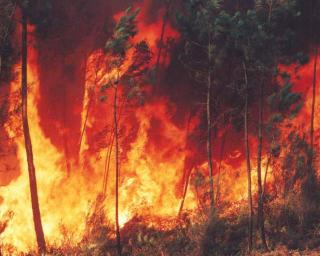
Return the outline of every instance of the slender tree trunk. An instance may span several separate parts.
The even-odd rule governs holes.
[[[252,251],[253,239],[253,208],[252,199],[251,178],[251,172],[250,153],[248,135],[248,81],[246,64],[243,61],[243,66],[245,78],[245,99],[244,120],[244,128],[245,146],[246,164],[247,168],[248,186],[248,203],[249,213],[248,234],[248,247],[250,253]]]
[[[93,99],[89,96],[89,100],[88,105],[86,111],[84,123],[82,128],[80,137],[79,141],[78,152],[78,157],[80,158],[81,149],[82,145],[82,142],[86,131],[89,115],[90,112]]]
[[[115,138],[115,134],[114,127],[113,127],[110,135],[109,142],[110,142],[109,145],[106,156],[105,160],[103,180],[102,193],[104,197],[106,196],[108,179],[110,166],[112,151],[113,146]],[[127,99],[125,99],[122,104],[120,108],[119,114],[117,114],[117,123],[119,123],[119,119],[121,118],[123,109]]]
[[[110,166],[112,151],[115,135],[114,137],[114,132],[113,131],[110,138],[110,144],[108,148],[107,153],[105,160],[104,176],[103,181],[103,187],[102,192],[103,190],[103,194],[104,198],[106,196],[107,188],[108,179]]]
[[[157,55],[156,66],[156,73],[158,73],[158,70],[160,65],[160,61],[162,53],[162,51],[164,47],[164,38],[165,32],[169,17],[170,6],[171,2],[172,1],[168,0],[168,2],[166,4],[166,12],[163,18],[163,22],[161,32],[159,47],[159,50]]]
[[[180,217],[183,210],[184,204],[188,189],[190,177],[192,172],[192,168],[190,169],[188,169],[187,174],[185,179],[185,183],[184,188],[183,195],[180,206],[178,216]]]
[[[310,142],[312,150],[314,149],[314,118],[315,112],[316,94],[317,75],[317,70],[318,52],[318,47],[316,44],[314,52],[314,72],[313,76],[312,95],[312,102],[311,117],[311,121],[310,138]]]
[[[189,183],[189,181],[191,174],[193,166],[190,167],[192,168],[188,168],[187,161],[185,161],[184,167],[185,165],[184,172],[184,178],[183,176],[184,187],[183,194],[179,209],[178,216],[179,217],[180,217],[183,210],[184,204],[188,189]],[[187,138],[188,140],[190,129],[190,124],[192,115],[190,111],[189,119],[188,117],[187,134]],[[187,142],[186,144],[186,149],[187,147]]]
[[[29,128],[27,109],[27,57],[28,53],[27,46],[27,17],[24,10],[22,12],[22,81],[21,86],[22,108],[23,134],[24,134],[26,152],[28,167],[29,179],[33,217],[37,243],[38,245],[39,254],[45,254],[46,250],[46,246],[45,241],[42,225],[38,197],[37,187],[36,172],[33,160],[33,155],[32,146]]]
[[[167,40],[166,44],[165,49],[162,60],[162,65],[165,66],[167,57],[168,57],[169,51],[170,50],[170,46],[171,46],[168,40]]]
[[[262,156],[263,134],[263,105],[264,89],[264,85],[262,82],[260,86],[259,105],[259,111],[258,132],[258,145],[257,166],[257,173],[258,195],[258,217],[257,215],[258,228],[260,232],[261,241],[265,250],[269,250],[268,249],[265,236],[264,217],[264,202],[263,198],[262,179],[261,169],[262,169]]]
[[[212,131],[211,112],[211,89],[212,85],[211,74],[212,74],[211,69],[211,37],[209,32],[208,54],[208,63],[209,63],[208,67],[207,94],[206,110],[207,120],[207,156],[209,172],[210,184],[210,198],[211,210],[215,209],[214,208],[214,185],[213,170],[212,153],[212,149],[211,140],[212,136],[211,131]]]
[[[118,85],[115,85],[114,102],[114,120],[115,146],[115,150],[116,170],[116,217],[116,229],[117,247],[118,255],[121,256],[122,254],[121,239],[120,235],[119,216],[119,176],[120,172],[119,159],[119,152],[118,131],[118,122],[117,107]]]
[[[264,179],[262,193],[262,200],[264,200],[266,189],[267,177],[269,169],[270,162],[271,160],[271,156],[268,156],[267,160],[266,169],[264,177]]]
[[[220,199],[220,187],[221,173],[222,163],[224,151],[225,142],[227,134],[227,132],[225,132],[222,139],[220,150],[220,155],[218,171],[218,175],[216,185],[216,193],[215,202],[217,205]]]
[[[316,17],[316,13],[315,11],[317,7],[317,1],[312,0],[311,9],[310,21],[311,25],[311,32],[312,42],[314,45],[314,68],[313,73],[312,94],[312,104],[311,108],[310,129],[310,140],[311,152],[309,155],[308,159],[309,175],[313,174],[311,172],[313,168],[314,152],[314,119],[315,111],[316,95],[317,73],[318,50],[316,31],[313,23]]]
[[[69,177],[71,173],[71,166],[69,158],[70,159],[69,153],[68,142],[67,136],[65,131],[62,136],[64,148],[65,159],[65,163],[67,171],[67,176]]]

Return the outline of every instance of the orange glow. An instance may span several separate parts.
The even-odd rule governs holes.
[[[112,125],[112,118],[103,118],[111,115],[112,109],[109,102],[105,104],[98,101],[99,86],[116,75],[114,70],[107,72],[103,67],[106,60],[101,52],[96,52],[88,58],[87,80],[82,119],[83,123],[90,98],[94,101],[95,108],[89,113],[87,126],[80,152],[80,164],[72,164],[72,170],[69,176],[66,170],[64,153],[59,151],[43,133],[40,123],[37,105],[40,99],[37,65],[37,52],[29,46],[28,71],[28,111],[38,184],[39,202],[41,211],[43,227],[46,239],[49,244],[61,245],[64,241],[64,235],[62,229],[74,234],[72,243],[76,244],[82,239],[85,228],[85,221],[91,204],[102,191],[106,148],[93,153],[89,151],[90,146],[87,137],[87,132],[94,130],[96,124]],[[130,143],[123,146],[129,149],[120,148],[126,159],[121,165],[120,210],[120,225],[122,226],[136,215],[147,215],[161,217],[176,216],[178,212],[180,197],[176,195],[176,187],[181,178],[185,158],[190,153],[183,149],[186,141],[186,131],[176,126],[170,119],[167,99],[160,99],[137,108],[134,115],[135,123],[123,125],[128,131],[134,127],[137,131],[136,138]],[[11,245],[19,251],[27,251],[35,247],[35,239],[29,192],[29,185],[27,165],[23,138],[9,122],[6,129],[9,135],[15,138],[20,171],[20,175],[7,186],[0,188],[0,192],[3,199],[0,210],[3,217],[11,215],[8,227],[0,234],[2,245]],[[113,224],[114,220],[114,157],[112,155],[105,208],[107,217]],[[167,147],[162,150],[155,145],[149,145],[149,137],[152,119],[157,119],[163,124],[162,139],[166,139],[168,143]],[[10,111],[13,111],[17,104],[17,97],[13,97],[19,92],[21,79],[20,66],[16,65],[16,71],[19,77],[11,84]],[[194,195],[190,192],[187,197],[185,208],[193,210],[196,206]],[[154,47],[156,34],[146,37]],[[128,59],[120,76],[130,64],[130,53]],[[18,127],[21,121],[19,117],[13,124]],[[102,58],[101,66],[97,65],[97,58]],[[14,210],[12,218],[10,210]]]
[[[70,174],[66,169],[65,153],[58,149],[44,133],[40,123],[38,104],[41,96],[39,89],[38,58],[36,49],[29,47],[28,72],[28,114],[38,185],[39,201],[45,238],[48,244],[63,245],[65,238],[64,230],[73,235],[71,242],[75,245],[82,240],[85,230],[86,218],[89,214],[91,205],[103,191],[103,187],[108,149],[111,145],[110,165],[106,181],[104,208],[108,221],[114,226],[115,212],[115,161],[112,137],[113,126],[112,105],[112,89],[107,92],[106,102],[99,101],[101,86],[118,75],[115,70],[107,70],[106,65],[108,60],[102,50],[95,51],[87,59],[85,72],[86,80],[81,117],[82,122],[81,131],[85,127],[79,151],[79,162],[73,161]],[[149,100],[144,105],[132,104],[127,100],[122,89],[120,89],[119,109],[120,143],[120,156],[119,221],[122,228],[135,216],[150,217],[154,221],[146,223],[162,229],[157,221],[174,218],[178,215],[183,187],[181,182],[184,177],[185,161],[194,154],[193,150],[187,147],[188,135],[194,131],[199,124],[199,116],[192,118],[188,130],[186,117],[181,118],[182,122],[178,125],[175,121],[176,105],[164,96]],[[8,219],[8,225],[0,235],[1,244],[13,246],[16,250],[25,252],[36,247],[31,207],[27,164],[23,137],[17,128],[21,125],[20,117],[7,122],[6,131],[13,139],[16,146],[19,171],[18,177],[5,186],[0,187],[0,216],[2,220]],[[247,200],[247,181],[245,161],[243,161],[242,146],[239,141],[239,149],[233,153],[228,152],[228,159],[239,159],[237,170],[224,159],[221,164],[220,185],[220,195],[224,202],[236,204]],[[143,19],[139,20],[138,27],[139,33],[134,39],[134,43],[143,40],[147,41],[154,55],[157,55],[157,46],[161,32],[163,10],[154,23],[146,23]],[[296,86],[302,90],[312,83],[312,72],[313,65],[312,61],[299,71],[302,80],[295,79]],[[196,212],[198,208],[198,191],[190,184],[186,197],[184,209]],[[10,106],[9,111],[15,111],[17,104],[17,92],[20,88],[20,66],[16,65],[16,71],[19,77],[11,83]],[[298,118],[298,123],[303,123],[303,119],[309,120],[311,103],[311,89],[306,92],[306,103]],[[198,171],[205,175],[205,181],[208,185],[208,165],[204,160],[191,171],[193,175]],[[251,154],[252,166],[253,195],[256,191],[256,158]],[[179,34],[168,23],[165,39],[172,37],[178,40]],[[316,130],[319,137],[320,100],[316,102]],[[128,57],[119,74],[123,75],[131,64],[132,52],[129,52]],[[256,152],[256,138],[250,137],[251,152]],[[263,156],[262,178],[265,174],[267,157]],[[216,158],[214,162],[216,172],[218,164]],[[169,65],[169,55],[164,64]],[[7,255],[15,254],[8,249]],[[268,183],[274,178],[268,176]],[[215,173],[215,183],[219,173]],[[320,79],[320,63],[318,73]]]
[[[301,93],[304,103],[303,107],[294,121],[294,123],[299,132],[303,132],[309,134],[311,118],[312,100],[312,91],[314,71],[314,58],[312,55],[308,63],[300,67],[296,70],[296,65],[288,66],[281,66],[281,69],[285,71],[292,76],[293,87],[294,91]],[[320,124],[320,95],[319,91],[320,71],[320,61],[318,56],[318,62],[316,74],[317,78],[316,91],[315,114],[314,118],[315,144],[317,150],[320,150],[319,146]]]

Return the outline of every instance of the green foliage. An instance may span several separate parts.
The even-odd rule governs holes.
[[[124,59],[126,56],[127,51],[132,47],[132,45],[129,40],[135,36],[137,32],[136,23],[136,18],[138,14],[140,11],[140,9],[137,9],[133,12],[131,8],[128,8],[125,12],[125,13],[120,19],[116,25],[114,29],[112,38],[108,40],[105,46],[105,52],[114,56],[118,56],[120,59]]]
[[[272,113],[269,118],[266,126],[266,130],[268,138],[270,142],[270,150],[271,156],[276,157],[280,157],[282,147],[281,142],[283,126],[287,125],[287,120],[290,120],[296,117],[303,105],[302,99],[300,94],[292,91],[292,85],[290,82],[290,76],[286,73],[280,73],[284,83],[277,91],[272,93],[268,98],[268,102]]]
[[[109,69],[116,71],[117,75],[109,80],[106,84],[102,85],[100,89],[101,93],[105,93],[109,88],[117,86],[120,84],[124,86],[124,90],[125,94],[128,99],[137,98],[142,105],[143,101],[143,92],[141,88],[148,83],[151,59],[153,55],[149,47],[147,42],[143,40],[135,44],[132,41],[138,31],[136,18],[140,11],[140,9],[133,10],[128,8],[115,26],[113,35],[107,42],[105,46],[105,53],[109,56],[108,63]],[[104,95],[99,98],[103,103],[106,99],[106,96]],[[130,60],[130,66],[125,68],[124,64],[129,62]],[[133,55],[127,56],[130,51]]]
[[[272,110],[278,112],[277,115],[282,115],[282,120],[280,121],[283,121],[284,117],[281,113],[286,113],[292,116],[293,115],[297,114],[301,107],[301,95],[292,91],[292,85],[289,81],[285,81],[285,83],[280,89],[278,92],[275,92],[269,96],[268,101]]]
[[[310,147],[306,141],[304,137],[302,137],[294,132],[291,132],[286,140],[284,147],[286,150],[283,161],[282,165],[284,186],[284,192],[285,196],[297,183],[304,185],[310,178],[310,175],[315,172],[310,169],[310,163],[309,165],[310,154],[312,154]],[[310,198],[305,197],[303,200],[308,201]],[[303,193],[304,189],[301,190]]]
[[[184,40],[184,53],[181,54],[180,58],[187,68],[195,78],[195,80],[200,82],[205,80],[209,70],[213,71],[226,60],[227,43],[228,31],[231,25],[231,17],[222,7],[222,1],[195,1],[189,0],[191,1],[185,1],[184,5],[186,12],[177,14],[177,21]]]
[[[246,241],[246,236],[244,235],[247,231],[247,218],[243,214],[235,218],[220,218],[216,216],[212,216],[209,221],[202,243],[202,254],[200,255],[207,256],[232,255],[242,255],[245,247]]]
[[[146,41],[140,41],[142,42],[138,42],[134,47],[134,50],[132,63],[128,69],[128,76],[132,78],[135,77],[135,78],[139,77],[140,78],[148,71],[151,59],[152,59],[152,53]]]
[[[270,122],[273,123],[279,123],[283,121],[284,119],[283,115],[281,113],[277,113],[273,115],[270,117]]]

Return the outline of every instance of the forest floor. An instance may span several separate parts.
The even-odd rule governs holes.
[[[289,250],[285,247],[278,247],[277,249],[271,252],[265,253],[258,253],[254,255],[257,256],[320,256],[320,248],[315,250],[311,250],[301,251],[297,250],[291,251]]]

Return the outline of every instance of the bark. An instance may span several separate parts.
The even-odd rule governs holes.
[[[120,172],[119,159],[119,151],[118,130],[118,122],[117,107],[118,85],[115,85],[114,102],[114,131],[115,137],[114,135],[115,141],[115,150],[116,170],[116,220],[116,233],[117,247],[118,255],[121,256],[122,254],[121,239],[120,235],[119,216],[119,176]]]
[[[257,166],[257,173],[258,195],[258,215],[257,217],[258,227],[262,244],[265,250],[268,250],[265,234],[264,219],[264,202],[263,198],[262,179],[261,168],[262,170],[262,156],[263,134],[263,105],[264,89],[264,85],[262,82],[260,86],[259,105],[259,111],[258,132],[258,145]]]
[[[206,108],[207,122],[207,158],[209,171],[210,185],[210,203],[212,211],[214,208],[214,183],[213,172],[212,151],[212,146],[211,141],[212,135],[211,128],[212,130],[211,113],[211,89],[212,85],[211,74],[212,76],[211,67],[211,37],[209,32],[208,54],[209,68],[208,67],[207,96]]]
[[[250,153],[248,135],[248,81],[246,64],[243,62],[244,75],[245,81],[245,99],[244,120],[244,133],[245,145],[246,165],[247,169],[248,185],[248,206],[249,212],[248,233],[248,247],[250,253],[252,251],[253,239],[253,209],[252,198],[251,177],[251,172]]]
[[[45,241],[44,234],[42,226],[40,210],[38,198],[37,183],[36,176],[36,172],[33,160],[33,154],[32,145],[29,127],[27,109],[27,59],[28,55],[27,44],[27,16],[23,10],[22,13],[22,78],[21,87],[22,107],[22,111],[23,131],[25,143],[26,152],[28,167],[29,180],[33,218],[35,230],[38,249],[40,255],[45,254],[46,250],[46,246]]]

